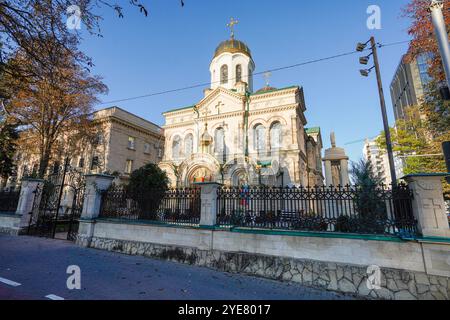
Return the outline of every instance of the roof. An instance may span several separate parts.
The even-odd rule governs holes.
[[[320,127],[312,127],[310,128],[305,128],[305,130],[307,134],[320,133],[321,130]]]
[[[151,131],[158,133],[163,129],[158,125],[139,116],[121,108],[117,106],[109,107],[97,110],[93,114],[95,119],[101,119],[107,117],[115,117],[124,120]]]
[[[220,43],[218,47],[216,48],[215,53],[213,59],[220,55],[221,54],[226,52],[233,53],[242,53],[250,57],[251,59],[251,52],[247,45],[243,42],[232,38],[233,39],[226,40]]]
[[[187,106],[173,109],[163,112],[163,114],[174,112],[178,111],[185,110],[192,108],[196,107],[194,106],[196,105],[189,105],[191,106]]]
[[[295,88],[299,88],[298,84],[293,86],[291,86],[278,89],[274,88],[273,88],[269,90],[262,90],[264,91],[259,90],[254,93],[251,94],[252,96],[257,95],[269,93],[274,92],[290,89]]]

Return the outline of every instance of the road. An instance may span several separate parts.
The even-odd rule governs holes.
[[[205,268],[148,258],[79,247],[68,241],[23,236],[19,237],[0,235],[0,299],[30,299],[101,300],[105,299],[138,300],[243,300],[324,300],[353,299],[351,297],[319,289],[305,287],[298,284],[281,282],[249,276],[221,272]],[[67,268],[72,265],[79,266],[81,275],[81,289],[68,289],[66,283],[71,274],[67,274]]]

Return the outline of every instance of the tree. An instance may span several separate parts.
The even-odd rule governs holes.
[[[411,19],[412,23],[408,29],[408,33],[413,37],[407,56],[407,60],[411,60],[419,54],[426,52],[432,53],[432,57],[429,70],[430,75],[438,82],[445,81],[445,74],[443,69],[438,46],[434,33],[433,25],[431,19],[429,8],[431,0],[411,0],[409,4],[403,9],[404,16]],[[444,16],[446,25],[450,27],[450,0],[443,0],[444,8]]]
[[[168,187],[169,179],[166,173],[155,164],[150,163],[136,170],[131,173],[129,183],[126,189],[130,198],[136,201],[140,210],[140,214],[149,219],[153,219],[156,217],[157,211]]]
[[[354,209],[358,213],[358,217],[351,217],[343,216],[339,217],[336,226],[337,231],[345,232],[380,233],[384,233],[385,229],[385,224],[384,222],[387,217],[386,205],[380,191],[382,190],[381,179],[375,175],[371,162],[361,159],[359,162],[353,163],[350,170],[355,187]]]
[[[48,68],[43,39],[51,38],[60,46],[65,48],[67,53],[79,63],[87,67],[92,66],[92,60],[76,49],[81,39],[81,34],[76,30],[71,30],[66,26],[69,19],[80,19],[81,24],[93,35],[101,36],[100,28],[102,16],[96,13],[96,9],[109,8],[116,12],[119,18],[124,17],[124,11],[118,0],[81,0],[75,2],[80,11],[75,10],[73,1],[69,0],[1,0],[0,5],[0,63],[4,63],[19,50],[25,53],[43,68]],[[146,16],[148,15],[148,9],[143,5],[141,0],[128,0],[129,5],[136,8]],[[23,77],[30,76],[20,66],[14,65],[15,69],[9,69],[6,71],[12,75]],[[185,3],[180,0],[182,7]]]
[[[17,145],[17,140],[19,139],[19,135],[15,124],[8,123],[6,122],[0,126],[0,178],[3,181],[7,179],[10,175],[14,173],[14,156],[16,151]]]
[[[85,137],[92,135],[92,126],[91,117],[93,110],[93,105],[98,101],[96,96],[107,91],[106,87],[98,76],[90,76],[86,70],[82,68],[73,55],[68,53],[66,49],[52,38],[41,39],[41,44],[46,47],[49,63],[47,68],[41,69],[39,64],[24,51],[20,51],[7,62],[11,65],[18,65],[30,75],[26,77],[19,77],[6,73],[1,80],[8,84],[7,99],[5,103],[9,113],[24,129],[30,151],[35,151],[39,156],[39,165],[38,176],[43,178],[52,157],[70,153],[69,148],[80,142]]]
[[[401,119],[397,120],[394,128],[390,128],[394,153],[403,159],[404,166],[403,171],[404,174],[446,172],[446,167],[442,152],[442,142],[450,140],[450,126],[449,103],[441,100],[440,95],[435,91],[430,91],[425,100],[420,106],[413,106],[406,109],[406,119]],[[381,151],[386,153],[386,145],[384,133],[381,133],[377,139],[377,143]],[[450,191],[450,185],[443,179],[443,187],[445,192]]]

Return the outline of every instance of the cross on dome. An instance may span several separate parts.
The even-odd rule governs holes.
[[[230,21],[227,25],[228,28],[229,26],[231,33],[231,39],[234,39],[234,26],[239,23],[239,21],[234,19],[233,16],[230,20]]]

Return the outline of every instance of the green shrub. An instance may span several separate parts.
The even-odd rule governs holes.
[[[131,173],[129,183],[127,187],[127,191],[130,198],[136,201],[140,211],[140,216],[151,219],[156,217],[157,211],[168,188],[169,180],[166,173],[154,164],[150,163],[136,170]]]

